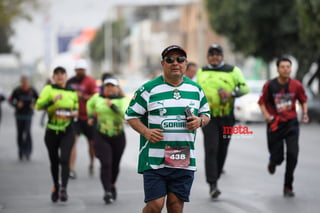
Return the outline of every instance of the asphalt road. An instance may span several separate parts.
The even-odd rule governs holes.
[[[52,184],[47,153],[43,140],[44,130],[39,124],[40,113],[35,114],[32,128],[34,143],[34,148],[31,162],[20,162],[17,157],[16,136],[12,109],[4,103],[3,110],[3,117],[0,130],[0,213],[29,213],[37,212],[41,213],[62,212],[67,213],[110,212],[129,213],[140,212],[144,205],[143,198],[142,176],[136,173],[138,146],[138,135],[130,128],[126,127],[127,145],[121,164],[121,169],[117,185],[118,189],[118,198],[116,202],[110,205],[105,205],[102,199],[103,192],[99,178],[99,162],[95,160],[95,173],[93,177],[88,176],[88,162],[87,145],[85,139],[81,138],[78,144],[78,156],[76,164],[78,179],[69,181],[69,201],[65,203],[59,203],[53,204],[50,199],[50,192]],[[185,204],[184,213],[207,213],[211,212],[228,213],[271,213],[275,212],[308,213],[318,213],[320,208],[320,162],[319,155],[320,145],[318,135],[320,124],[301,125],[300,151],[299,162],[296,171],[294,187],[296,194],[295,198],[283,198],[282,193],[284,164],[278,168],[273,176],[269,175],[266,168],[268,159],[264,124],[241,124],[254,132],[252,136],[237,136],[232,139],[225,168],[225,172],[220,179],[219,186],[222,192],[220,198],[216,201],[211,201],[209,197],[208,186],[205,181],[203,158],[202,133],[198,131],[196,144],[198,160],[198,168],[191,194],[191,202]]]

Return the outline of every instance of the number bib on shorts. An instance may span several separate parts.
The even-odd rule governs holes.
[[[165,160],[164,164],[173,167],[188,167],[190,164],[190,147],[188,146],[165,146]]]

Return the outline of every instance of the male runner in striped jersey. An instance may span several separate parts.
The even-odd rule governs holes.
[[[140,140],[140,148],[138,168],[138,172],[143,174],[145,198],[146,205],[143,210],[143,213],[152,212],[161,212],[165,202],[165,197],[167,196],[166,204],[168,212],[182,212],[184,203],[189,201],[189,196],[194,177],[194,172],[196,169],[196,162],[194,150],[194,145],[196,134],[196,129],[206,125],[210,119],[210,113],[208,104],[201,87],[190,79],[183,76],[185,72],[187,63],[187,56],[186,51],[179,46],[175,45],[171,45],[163,50],[161,63],[163,70],[163,74],[146,83],[137,90],[126,112],[125,118],[131,126],[134,129],[141,135]],[[187,108],[191,113],[185,114]]]

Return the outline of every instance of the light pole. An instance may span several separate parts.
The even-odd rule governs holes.
[[[198,0],[198,21],[197,38],[197,46],[198,58],[199,64],[203,64],[205,63],[204,58],[205,60],[204,49],[204,42],[205,44],[204,37],[204,25],[203,21],[204,11],[203,0]]]
[[[105,37],[104,35],[105,43],[105,49],[104,47],[105,55],[105,70],[109,72],[112,72],[113,66],[113,55],[112,46],[113,48],[112,41],[112,12],[111,14],[112,9],[111,8],[108,12],[106,21],[104,27]]]

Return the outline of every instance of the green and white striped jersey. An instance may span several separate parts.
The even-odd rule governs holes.
[[[153,169],[157,169],[170,166],[164,164],[164,160],[165,146],[186,146],[190,147],[190,165],[181,169],[196,170],[196,159],[194,151],[194,143],[196,135],[196,131],[188,131],[186,127],[186,118],[184,112],[185,108],[189,106],[194,114],[199,116],[203,114],[210,117],[209,107],[205,96],[200,86],[191,80],[183,76],[183,82],[177,86],[173,86],[165,82],[163,76],[160,76],[146,83],[137,90],[129,105],[128,109],[126,110],[125,119],[129,120],[133,118],[140,118],[143,123],[149,128],[163,129],[164,140],[153,144],[145,139],[141,134],[140,139],[140,147],[138,168],[138,172],[141,173],[146,170]]]

